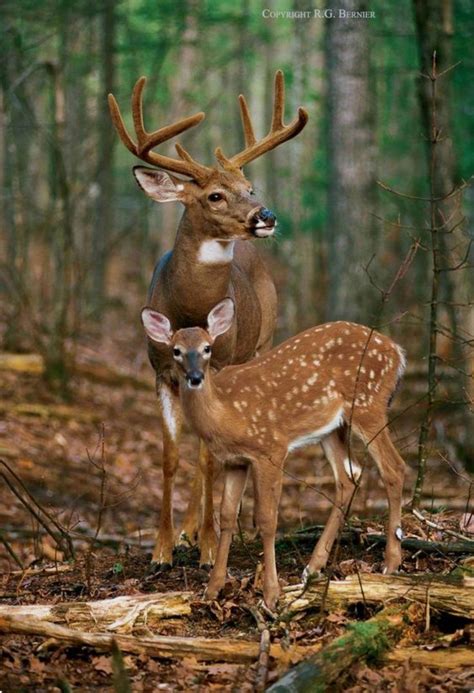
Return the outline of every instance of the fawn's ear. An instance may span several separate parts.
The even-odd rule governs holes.
[[[185,181],[181,181],[174,179],[166,172],[141,166],[134,166],[133,172],[138,184],[145,192],[150,197],[156,201],[160,202],[179,201],[184,201]]]
[[[230,327],[234,318],[235,308],[234,301],[230,298],[225,298],[212,309],[208,315],[207,321],[209,334],[213,340],[218,336],[226,332]]]
[[[146,333],[150,339],[159,343],[170,344],[172,333],[171,325],[167,317],[160,313],[150,308],[144,308],[141,313],[141,319]]]

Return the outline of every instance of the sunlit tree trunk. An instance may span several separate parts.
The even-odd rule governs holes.
[[[375,243],[375,230],[371,215],[375,206],[375,145],[373,107],[375,85],[371,82],[369,21],[333,18],[327,21],[327,61],[329,120],[328,144],[329,176],[327,237],[328,241],[329,284],[327,314],[328,319],[349,319],[363,322],[372,320],[377,296],[364,269],[374,253]],[[361,11],[368,9],[367,3],[359,0],[344,0],[339,5],[342,9]]]

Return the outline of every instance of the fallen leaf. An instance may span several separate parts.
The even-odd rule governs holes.
[[[462,531],[470,534],[474,534],[474,513],[464,513],[461,517],[459,525],[461,530]]]
[[[112,666],[112,656],[105,656],[94,657],[92,661],[94,668],[98,671],[108,674],[112,674],[113,669]]]

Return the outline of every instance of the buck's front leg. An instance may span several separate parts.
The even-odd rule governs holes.
[[[221,503],[220,520],[220,533],[215,564],[204,596],[209,599],[216,599],[219,592],[225,584],[229,551],[233,534],[236,530],[238,510],[246,484],[248,473],[248,466],[237,466],[227,467],[225,471],[224,489]]]
[[[161,406],[161,414],[163,438],[163,454],[162,461],[163,483],[162,500],[158,536],[152,556],[152,570],[171,566],[174,543],[173,508],[172,502],[173,486],[179,458],[178,444],[181,430],[182,416],[178,396],[174,394],[170,387],[164,383],[157,386],[157,391]]]

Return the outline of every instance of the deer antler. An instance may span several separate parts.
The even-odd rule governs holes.
[[[122,141],[132,154],[146,162],[164,169],[190,177],[200,183],[205,182],[212,173],[212,169],[196,162],[186,150],[179,144],[174,145],[181,160],[179,160],[150,151],[160,144],[197,125],[204,119],[205,114],[201,112],[149,133],[145,130],[143,120],[143,105],[142,96],[146,81],[146,77],[141,76],[135,84],[132,95],[132,113],[137,142],[133,141],[126,128],[116,99],[112,94],[108,94],[108,102],[113,123]]]
[[[295,136],[304,128],[308,119],[308,113],[304,108],[298,107],[298,116],[289,124],[285,126],[283,121],[284,107],[284,76],[282,71],[278,70],[275,74],[273,114],[270,131],[264,138],[258,141],[255,136],[247,103],[243,95],[239,95],[239,100],[246,148],[229,159],[224,155],[221,148],[216,149],[216,157],[221,165],[227,168],[235,167],[240,168]]]

